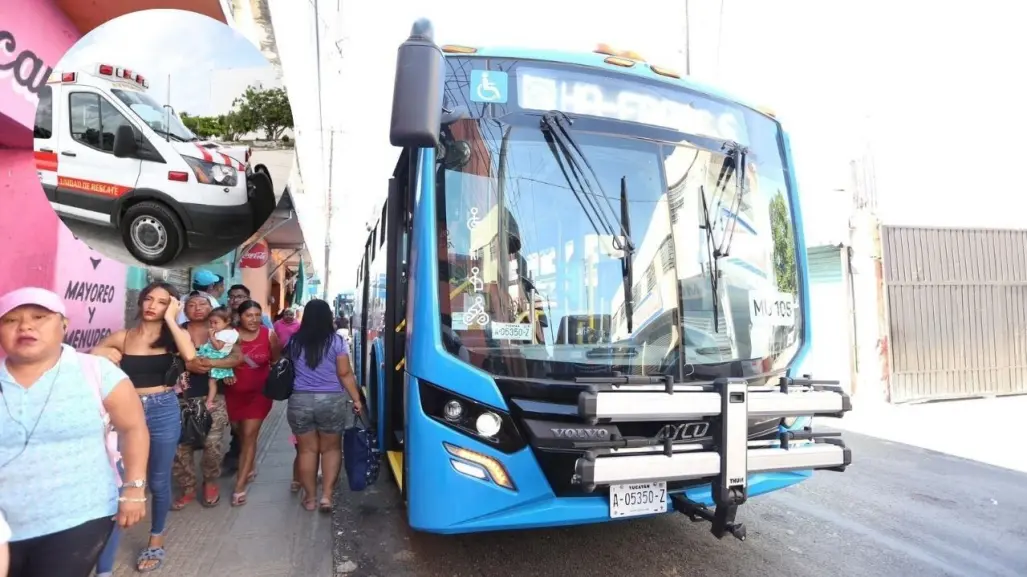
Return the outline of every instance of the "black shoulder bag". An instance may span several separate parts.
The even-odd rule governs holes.
[[[263,393],[267,398],[277,401],[283,401],[289,399],[293,391],[295,376],[295,369],[292,354],[294,348],[291,342],[282,353],[281,358],[272,366],[264,387]]]

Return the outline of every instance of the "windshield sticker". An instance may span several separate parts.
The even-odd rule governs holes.
[[[470,269],[470,277],[468,280],[471,284],[474,293],[480,293],[484,291],[484,282],[480,275],[480,270],[477,266]],[[482,298],[479,294],[477,298]]]
[[[481,295],[476,295],[473,300],[473,304],[465,310],[463,321],[467,326],[477,325],[483,328],[490,323],[491,319],[485,308],[484,297]]]
[[[493,339],[500,340],[509,340],[528,341],[532,340],[534,333],[533,327],[531,323],[507,323],[495,322],[491,324],[491,335]]]
[[[507,102],[508,98],[508,75],[506,72],[487,70],[472,70],[470,86],[471,87],[470,96],[471,101],[482,103],[497,103],[502,104]]]
[[[792,294],[770,290],[765,291],[749,291],[749,312],[751,321],[755,324],[767,324],[775,326],[794,326],[797,304],[796,297]]]
[[[478,214],[478,209],[475,207],[471,207],[469,213],[470,215],[467,220],[466,223],[468,230],[473,231],[478,225],[480,221]]]
[[[521,108],[544,111],[556,110],[571,114],[587,115],[639,123],[666,128],[688,134],[692,134],[747,144],[745,125],[742,116],[726,106],[683,91],[659,90],[637,82],[612,80],[601,76],[552,71],[546,72],[522,69],[518,73],[518,103]]]

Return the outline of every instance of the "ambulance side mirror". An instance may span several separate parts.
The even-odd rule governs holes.
[[[126,124],[121,124],[116,130],[114,141],[113,150],[115,157],[122,158],[132,157],[136,155],[138,150],[138,146],[135,132],[133,128]]]

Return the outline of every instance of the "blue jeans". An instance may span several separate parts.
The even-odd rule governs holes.
[[[181,416],[178,399],[173,391],[141,396],[146,421],[150,436],[150,447],[148,463],[147,480],[151,502],[151,535],[160,535],[164,533],[167,518],[172,500],[171,467],[181,434]],[[118,546],[120,533],[116,526],[97,562],[97,573],[101,574],[113,571],[114,561]]]

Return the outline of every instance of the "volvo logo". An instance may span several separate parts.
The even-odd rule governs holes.
[[[570,439],[601,440],[608,439],[610,435],[609,431],[604,428],[552,428],[551,430],[554,435],[559,438]]]
[[[669,424],[664,426],[656,433],[656,439],[660,441],[670,440],[671,441],[681,441],[705,437],[709,428],[709,423],[705,422],[691,422],[693,423]]]

